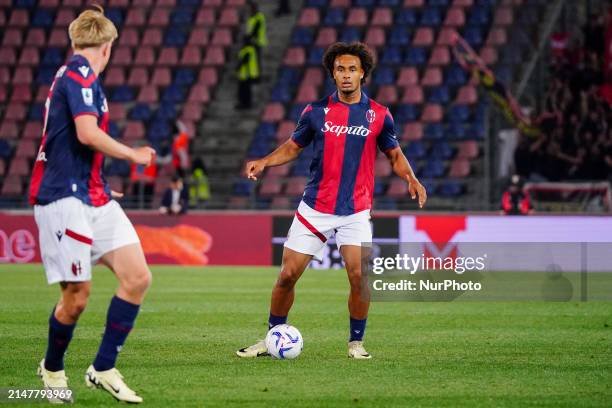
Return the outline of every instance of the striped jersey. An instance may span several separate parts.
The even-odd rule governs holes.
[[[314,156],[310,166],[310,178],[305,189],[303,200],[310,207],[320,212],[338,215],[348,215],[371,208],[374,188],[374,165],[378,147],[383,153],[399,147],[393,119],[388,109],[369,98],[362,91],[359,103],[349,104],[341,102],[336,92],[318,102],[308,105],[303,111],[296,128],[291,138],[301,148],[313,143]]]
[[[96,117],[98,126],[107,133],[109,119],[108,106],[100,82],[85,57],[75,54],[67,63],[58,70],[50,90],[45,104],[42,140],[32,174],[30,189],[30,204],[35,205],[44,205],[72,195],[90,206],[102,206],[111,200],[110,189],[102,173],[104,158],[102,154],[81,143],[77,137],[75,119],[81,115],[92,115]]]

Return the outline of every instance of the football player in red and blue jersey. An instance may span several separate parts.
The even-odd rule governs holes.
[[[407,182],[410,195],[423,207],[427,198],[425,189],[417,179],[398,143],[392,116],[388,108],[374,101],[362,91],[361,86],[374,67],[374,60],[368,48],[362,43],[335,43],[328,48],[323,58],[323,66],[335,81],[337,89],[333,94],[306,107],[291,138],[266,157],[246,164],[247,177],[254,180],[268,167],[282,165],[296,159],[304,147],[313,144],[314,155],[310,168],[310,178],[292,223],[284,248],[281,270],[273,290],[268,324],[270,328],[285,323],[294,299],[294,286],[313,258],[320,259],[327,240],[333,235],[345,263],[350,285],[349,305],[350,329],[348,348],[349,358],[368,359],[372,356],[364,349],[363,342],[369,306],[369,293],[364,285],[361,266],[362,258],[362,244],[372,242],[370,218],[374,187],[374,165],[378,149],[389,159],[395,174]],[[239,357],[255,357],[268,354],[264,342],[260,342],[237,351]]]
[[[111,191],[102,173],[104,155],[148,166],[155,157],[155,151],[149,147],[133,149],[115,140],[107,134],[109,118],[108,105],[98,77],[110,59],[112,44],[117,37],[117,31],[113,23],[104,16],[102,8],[84,11],[68,26],[74,54],[67,63],[58,70],[46,100],[42,140],[32,174],[30,198],[39,232],[42,259],[49,284],[60,283],[61,297],[49,317],[49,329],[46,355],[37,368],[46,390],[64,389],[63,393],[50,393],[48,399],[53,403],[71,402],[64,366],[64,355],[70,343],[76,324],[87,303],[91,286],[92,265],[99,261],[109,267],[118,278],[119,287],[109,306],[104,334],[93,364],[86,370],[85,379],[87,387],[104,389],[118,400],[134,403],[142,402],[142,398],[127,386],[115,365],[119,352],[132,328],[151,278],[136,231],[118,203],[112,199],[118,195]]]

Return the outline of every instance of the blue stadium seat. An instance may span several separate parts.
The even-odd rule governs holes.
[[[175,27],[169,27],[166,31],[163,38],[163,45],[170,47],[183,47],[187,42],[188,36],[186,32],[179,28]]]
[[[143,104],[138,104],[133,107],[128,114],[128,119],[133,120],[143,121],[147,121],[151,118],[152,114],[150,107],[146,104],[142,103]]]
[[[362,37],[362,33],[361,32],[358,28],[352,27],[345,27],[342,31],[339,37],[340,41],[349,43],[357,41],[360,41]]]
[[[400,47],[394,46],[389,46],[384,48],[382,56],[380,60],[381,64],[393,65],[397,65],[401,64],[402,60],[402,51]]]
[[[122,27],[123,25],[124,17],[123,10],[119,8],[108,8],[110,9],[105,9],[105,16],[113,22],[118,29]]]
[[[12,150],[13,150],[11,146],[6,140],[0,139],[0,159],[8,160],[11,156],[12,154]]]
[[[443,161],[434,158],[430,158],[426,163],[421,173],[423,178],[438,178],[443,176],[445,172],[445,166]]]
[[[476,50],[480,48],[484,41],[484,36],[482,31],[479,27],[473,26],[469,26],[464,32],[464,37],[466,41],[470,46]]]
[[[437,193],[441,196],[450,198],[460,196],[463,192],[463,186],[458,182],[450,180],[451,181],[446,181],[441,184]]]
[[[266,141],[272,141],[275,137],[277,128],[275,124],[267,122],[262,122],[258,127],[255,132],[255,137],[262,139]]]
[[[57,70],[52,68],[43,68],[38,70],[35,81],[37,85],[51,85],[54,79],[55,74]]]
[[[405,58],[404,60],[405,64],[415,66],[420,66],[424,65],[427,61],[427,52],[425,48],[419,47],[411,47],[407,49]]]
[[[178,2],[178,6],[181,7],[187,7],[194,8],[200,6],[201,2],[201,0],[179,0]]]
[[[323,25],[328,26],[338,26],[344,24],[344,10],[339,8],[330,8],[325,16],[323,21]]]
[[[306,106],[306,104],[294,104],[290,109],[288,115],[288,119],[293,121],[296,122],[298,121],[301,115],[301,114]]]
[[[448,87],[444,85],[433,88],[430,95],[429,100],[430,103],[442,104],[443,105],[447,104],[450,100],[450,93]]]
[[[447,118],[450,122],[457,123],[462,123],[468,121],[470,114],[470,108],[466,105],[453,105],[447,112]]]
[[[328,0],[308,0],[305,7],[309,7],[322,8],[327,7],[328,3]]]
[[[421,179],[420,181],[426,190],[428,196],[432,196],[436,194],[437,190],[436,185],[433,180],[429,179]]]
[[[273,102],[289,103],[292,99],[291,93],[288,86],[277,84],[273,89],[271,93],[270,100]]]
[[[433,145],[430,152],[430,156],[436,158],[436,159],[447,160],[453,157],[454,152],[451,146],[447,142],[443,141],[439,141]]]
[[[469,132],[468,131],[467,137],[471,139],[482,140],[486,137],[485,127],[484,123],[474,123],[470,125]]]
[[[131,87],[127,86],[120,86],[114,88],[111,93],[110,101],[113,102],[123,102],[123,103],[132,101],[135,99],[135,95],[134,91]]]
[[[175,85],[171,84],[171,85],[167,87],[164,91],[162,95],[161,101],[165,103],[181,103],[185,101],[186,97],[186,92],[185,88]]]
[[[294,86],[300,78],[301,74],[300,70],[296,68],[282,67],[279,72],[278,79],[278,83],[283,85]]]
[[[309,161],[303,160],[298,160],[291,169],[290,171],[290,175],[295,176],[308,176],[310,172],[310,165]]]
[[[448,7],[450,2],[450,0],[430,0],[427,2],[428,6],[443,7]]]
[[[42,8],[37,8],[31,20],[31,23],[33,27],[49,28],[53,26],[54,20],[54,14],[51,10]]]
[[[445,131],[446,139],[451,140],[463,140],[467,138],[468,133],[466,128],[463,123],[450,123]]]
[[[184,85],[189,86],[196,82],[196,74],[194,70],[190,68],[179,68],[174,71],[174,78],[173,82],[175,85],[182,86]]]
[[[407,158],[413,160],[423,159],[426,155],[426,151],[425,147],[422,142],[418,141],[413,141],[403,148],[403,151]]]
[[[55,47],[51,47],[46,49],[44,53],[41,61],[41,65],[48,67],[59,68],[63,64],[64,60],[64,50]]]
[[[272,200],[271,198],[267,198],[257,197],[255,201],[255,209],[260,210],[265,210],[270,209],[271,202]]]
[[[356,7],[362,7],[370,9],[374,7],[376,3],[376,1],[374,0],[353,0],[353,6]]]
[[[314,41],[314,33],[312,29],[305,27],[297,27],[293,32],[291,38],[291,44],[297,46],[310,46]]]
[[[24,8],[31,9],[35,7],[36,5],[36,0],[15,0],[12,5],[16,8]]]
[[[421,26],[436,27],[440,26],[442,23],[442,17],[439,9],[434,7],[430,7],[425,9],[421,16],[420,23]]]
[[[146,137],[149,141],[158,143],[164,141],[172,139],[172,131],[170,126],[167,121],[158,120],[156,121],[152,121],[147,128]]]
[[[155,114],[155,118],[158,119],[174,120],[177,116],[177,112],[174,104],[160,104],[158,109],[156,113]]]
[[[390,34],[389,41],[389,45],[394,46],[406,46],[410,44],[411,38],[409,30],[406,26],[397,26],[392,29]]]
[[[415,105],[409,104],[403,104],[398,106],[394,114],[394,119],[395,117],[396,122],[403,123],[415,121],[419,118],[421,113],[419,108]]]
[[[255,183],[245,179],[240,179],[233,185],[233,189],[232,191],[233,195],[240,196],[250,196],[253,192],[255,184]]]
[[[307,62],[305,62],[309,65],[316,65],[316,66],[320,65],[325,51],[325,49],[321,47],[313,47],[310,51],[307,58]]]
[[[472,11],[469,16],[467,22],[468,25],[485,26],[489,24],[490,20],[490,13],[488,8],[480,6],[476,6],[472,8]]]
[[[395,83],[395,70],[391,68],[382,66],[382,67],[378,68],[374,73],[373,79],[373,83],[378,86],[381,85],[391,85]]]
[[[194,15],[194,11],[189,8],[180,8],[180,9],[173,11],[170,18],[170,24],[173,26],[190,26],[193,20]]]
[[[461,86],[467,83],[468,79],[467,75],[463,68],[456,64],[452,64],[447,70],[444,76],[444,84],[452,88],[456,88]]]
[[[396,7],[400,5],[401,4],[401,0],[379,0],[378,5],[382,7]]]
[[[384,195],[386,191],[387,187],[387,185],[384,178],[377,177],[375,180],[374,187],[374,196],[378,197]]]
[[[376,209],[383,210],[395,210],[397,209],[397,205],[396,200],[393,199],[389,197],[377,197],[374,203]]]
[[[417,22],[417,16],[415,11],[412,9],[405,8],[407,9],[401,9],[396,18],[395,23],[397,25],[411,26],[415,26]]]
[[[444,126],[440,123],[430,123],[425,126],[424,133],[424,138],[432,140],[439,140],[444,138]]]
[[[115,139],[118,139],[120,136],[120,130],[118,125],[114,121],[110,121],[108,125],[108,134]]]

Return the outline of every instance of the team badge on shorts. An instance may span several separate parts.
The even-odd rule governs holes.
[[[370,109],[366,112],[366,119],[369,123],[373,123],[375,121],[376,115],[374,110]]]
[[[74,261],[72,263],[71,270],[72,268],[72,273],[74,276],[78,276],[81,275],[82,271],[82,269],[81,262],[78,260]]]

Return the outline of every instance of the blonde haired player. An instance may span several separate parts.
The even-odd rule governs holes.
[[[49,319],[48,345],[45,358],[39,363],[38,372],[46,389],[64,389],[68,388],[63,359],[78,319],[86,306],[91,286],[91,267],[98,261],[108,266],[119,280],[119,287],[109,306],[105,330],[99,350],[92,365],[86,370],[85,379],[87,387],[104,389],[119,401],[140,403],[143,399],[127,386],[115,365],[118,354],[132,328],[142,301],[151,281],[151,276],[136,231],[114,198],[121,196],[111,191],[102,173],[104,155],[148,166],[154,158],[156,152],[149,147],[133,149],[114,140],[107,134],[109,118],[108,105],[98,77],[109,61],[113,42],[118,36],[114,24],[104,16],[102,7],[96,6],[95,10],[84,11],[68,27],[74,54],[67,63],[58,70],[46,101],[42,141],[34,167],[30,187],[30,198],[39,232],[42,259],[49,284],[60,283],[61,296]],[[66,393],[58,393],[50,402],[72,402]]]

